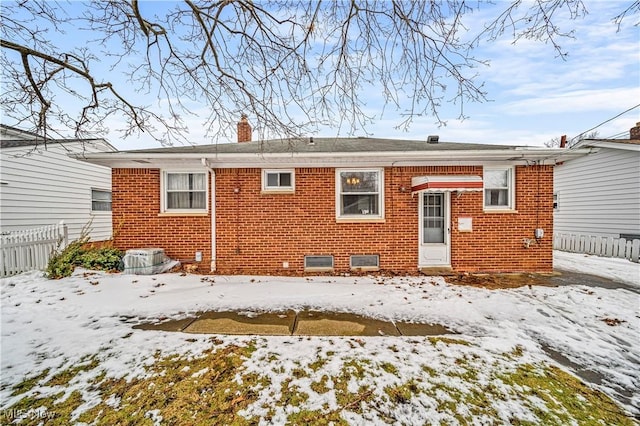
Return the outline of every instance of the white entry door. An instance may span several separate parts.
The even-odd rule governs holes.
[[[450,265],[450,215],[449,211],[450,199],[450,192],[425,192],[420,194],[419,207],[419,236],[420,240],[419,249],[419,267],[440,266],[446,266]]]

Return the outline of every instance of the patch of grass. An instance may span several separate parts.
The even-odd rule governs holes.
[[[398,369],[392,364],[388,362],[384,362],[380,364],[380,366],[382,369],[384,371],[390,374],[397,375],[398,373]]]
[[[37,375],[26,379],[12,387],[13,390],[11,396],[14,396],[25,393],[29,391],[35,387],[41,381],[47,376],[50,370],[46,368],[44,371]]]
[[[524,347],[521,345],[516,345],[513,350],[505,354],[506,357],[511,359],[515,359],[520,358],[523,356],[524,352]]]
[[[24,398],[8,410],[21,409],[26,410],[43,406],[56,415],[52,422],[46,424],[70,424],[76,421],[94,424],[151,424],[152,420],[145,415],[156,408],[166,424],[179,425],[201,425],[218,424],[241,425],[255,423],[255,419],[246,419],[237,413],[256,400],[259,391],[270,385],[266,376],[244,373],[244,363],[255,346],[232,346],[207,351],[199,358],[176,356],[161,358],[146,368],[148,376],[127,381],[123,378],[106,380],[102,374],[92,380],[92,386],[101,396],[102,400],[98,405],[82,413],[77,420],[71,419],[70,415],[83,401],[79,392],[74,392],[64,401],[58,401],[63,393],[46,397],[32,397]],[[49,383],[61,385],[68,384],[72,378],[95,365],[94,359],[85,365],[71,368],[57,374]],[[120,400],[118,407],[114,408],[104,402],[114,397]],[[193,376],[198,371],[206,371],[203,375]],[[26,422],[21,424],[38,424]]]
[[[409,403],[412,397],[420,392],[420,389],[417,384],[415,380],[411,380],[401,385],[393,386],[388,386],[384,388],[384,392],[389,396],[390,400],[393,404],[405,404]]]
[[[328,374],[318,354],[317,380],[309,381],[310,373],[299,365],[292,370],[282,369],[280,374],[287,374],[279,387],[271,385],[267,376],[246,372],[246,366],[260,341],[252,341],[245,346],[217,346],[196,357],[177,355],[162,357],[157,353],[155,364],[146,367],[145,376],[129,380],[106,378],[94,356],[58,373],[45,384],[64,388],[42,388],[53,394],[34,394],[33,389],[48,378],[47,372],[28,378],[13,388],[14,395],[27,393],[23,399],[6,410],[28,410],[44,406],[53,417],[44,424],[60,425],[81,422],[89,424],[153,424],[147,413],[155,409],[163,419],[163,424],[196,426],[213,424],[240,425],[272,422],[277,413],[286,413],[288,424],[337,425],[347,424],[342,416],[360,415],[364,422],[379,423],[384,422],[399,423],[398,414],[422,410],[417,404],[426,400],[442,414],[441,420],[447,424],[498,424],[505,422],[516,425],[536,424],[553,425],[577,424],[582,425],[633,425],[632,420],[607,396],[586,386],[576,378],[558,368],[544,364],[518,364],[518,347],[495,358],[495,363],[487,363],[471,352],[437,369],[427,365],[420,366],[423,372],[407,381],[381,389],[372,385],[381,374],[381,369],[387,373],[397,375],[398,369],[389,362],[379,362],[374,357],[345,359],[338,373]],[[82,379],[90,381],[89,388],[100,396],[102,402],[73,419],[70,415],[84,402],[80,393],[70,389],[75,377],[84,374]],[[264,390],[272,397],[261,402],[264,409],[262,417],[246,418],[238,414],[256,402]],[[335,394],[335,404],[326,404],[319,409],[308,404],[314,394]],[[518,404],[510,419],[501,419],[497,407],[504,404]],[[35,425],[42,419],[27,418],[20,424]],[[310,381],[311,392],[305,392],[301,385]],[[107,404],[107,400],[118,401],[117,408]],[[518,417],[522,412],[529,412],[531,417]],[[101,374],[86,374],[92,370]]]
[[[580,424],[601,424],[630,425],[634,424],[622,411],[613,400],[601,392],[590,388],[575,377],[554,366],[548,366],[525,364],[520,366],[512,373],[503,375],[499,378],[506,384],[511,386],[518,385],[522,387],[520,398],[522,398],[523,402],[538,418],[544,425],[561,425],[568,424],[574,421]],[[544,401],[547,410],[542,409],[539,404],[532,401],[533,398]]]
[[[316,371],[317,371],[325,365],[327,361],[328,360],[320,357],[318,357],[318,359],[312,362],[308,365],[311,370],[315,372]]]
[[[281,405],[292,406],[300,406],[309,399],[309,395],[307,393],[301,392],[297,386],[291,385],[292,379],[286,379],[282,384],[280,401]]]
[[[327,375],[323,375],[319,381],[313,381],[310,385],[311,389],[318,394],[323,394],[329,391],[330,391],[330,389],[327,385],[328,379],[329,379]]]
[[[46,383],[47,386],[63,386],[68,385],[69,382],[81,372],[89,371],[95,369],[99,364],[98,360],[95,356],[89,358],[88,361],[83,360],[77,365],[73,367],[68,368],[57,373],[49,380]]]
[[[8,420],[12,422],[11,413],[26,413],[28,410],[43,407],[47,410],[44,417],[36,416],[25,416],[19,424],[22,425],[32,426],[45,424],[48,425],[66,425],[73,424],[72,417],[72,413],[84,402],[80,391],[73,391],[65,398],[63,392],[45,397],[28,397],[24,398],[3,412],[2,420]]]
[[[453,344],[467,346],[471,346],[471,343],[467,341],[461,339],[457,339],[446,337],[428,337],[429,342],[434,346],[439,342],[441,342],[448,345],[449,344]]]
[[[294,378],[299,379],[303,377],[307,377],[308,376],[308,372],[305,369],[301,368],[294,368],[291,373]]]
[[[349,385],[352,380],[363,380],[367,375],[371,375],[371,372],[367,372],[366,368],[371,362],[367,360],[352,359],[345,362],[340,373],[337,377],[333,377],[335,395],[337,404],[343,408],[348,408],[355,412],[361,412],[361,402],[369,402],[373,400],[373,390],[370,390],[367,386],[361,385],[356,393],[349,391]]]
[[[431,377],[436,377],[438,374],[435,369],[434,369],[431,367],[426,365],[422,365],[421,368],[424,372],[425,372]]]
[[[295,425],[316,425],[320,426],[324,425],[347,426],[350,424],[340,417],[340,413],[336,411],[327,412],[318,410],[313,411],[309,410],[300,410],[299,412],[291,414],[287,417],[288,424]]]

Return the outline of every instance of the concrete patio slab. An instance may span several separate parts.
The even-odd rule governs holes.
[[[296,317],[295,312],[291,311],[290,312],[280,313],[245,314],[236,312],[207,312],[201,315],[185,329],[183,331],[189,333],[220,334],[251,335],[291,335],[295,322]]]
[[[307,311],[299,312],[296,327],[293,334],[298,335],[331,336],[377,336],[384,335],[399,336],[398,330],[392,323],[363,317],[355,314]]]

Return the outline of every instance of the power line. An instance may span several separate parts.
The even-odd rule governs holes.
[[[572,139],[573,140],[578,139],[583,135],[591,131],[596,129],[601,126],[625,114],[630,111],[639,107],[640,107],[640,104],[638,104],[634,106],[603,122],[581,133]]]
[[[624,131],[607,137],[604,139],[611,139],[622,138],[629,135],[629,133],[628,131]]]

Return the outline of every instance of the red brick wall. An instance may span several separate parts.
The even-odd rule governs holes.
[[[385,168],[385,223],[337,223],[335,212],[335,168],[296,168],[295,173],[295,194],[261,194],[261,169],[222,169],[216,171],[216,237],[217,271],[221,273],[302,273],[304,254],[333,254],[336,271],[348,271],[350,254],[380,254],[380,269],[401,272],[416,272],[418,262],[418,196],[410,196],[411,176],[432,174],[465,174],[482,175],[482,166],[422,166]],[[477,272],[552,271],[552,198],[553,168],[549,166],[516,167],[516,213],[484,213],[482,192],[467,192],[459,197],[454,192],[451,197],[451,263],[455,271]],[[208,268],[210,256],[211,217],[160,216],[160,172],[156,170],[134,169],[114,169],[113,174],[113,218],[116,245],[122,249],[149,246],[164,247],[170,257],[192,259],[196,250],[203,252],[202,270]],[[544,239],[527,249],[523,247],[523,238],[533,238],[534,228],[544,228]],[[473,217],[473,231],[469,233],[457,232],[458,217]],[[283,269],[283,262],[289,262],[289,269]]]
[[[336,271],[348,270],[350,254],[380,254],[380,269],[396,271],[416,271],[418,262],[418,196],[410,196],[411,176],[431,174],[467,174],[482,175],[482,167],[455,167],[431,166],[385,168],[385,223],[337,223],[335,217],[335,168],[297,168],[295,178],[295,194],[261,194],[261,169],[238,169],[218,170],[216,176],[216,209],[217,263],[218,271],[225,273],[243,272],[302,273],[304,254],[333,254]],[[464,193],[460,198],[454,193],[451,198],[451,253],[452,267],[459,271],[552,271],[552,166],[517,167],[516,202],[517,213],[484,213],[482,192]],[[528,250],[523,247],[523,238],[532,238],[536,227],[544,229],[545,235],[540,244],[533,244]],[[458,216],[473,217],[473,233],[457,232]],[[282,266],[283,260],[290,264],[286,271]]]
[[[161,174],[158,169],[112,169],[112,209],[114,240],[114,245],[122,250],[137,248],[156,247],[163,248],[169,257],[183,261],[193,261],[196,251],[203,251],[201,269],[209,271],[211,256],[211,214],[200,216],[160,216],[160,182]]]

